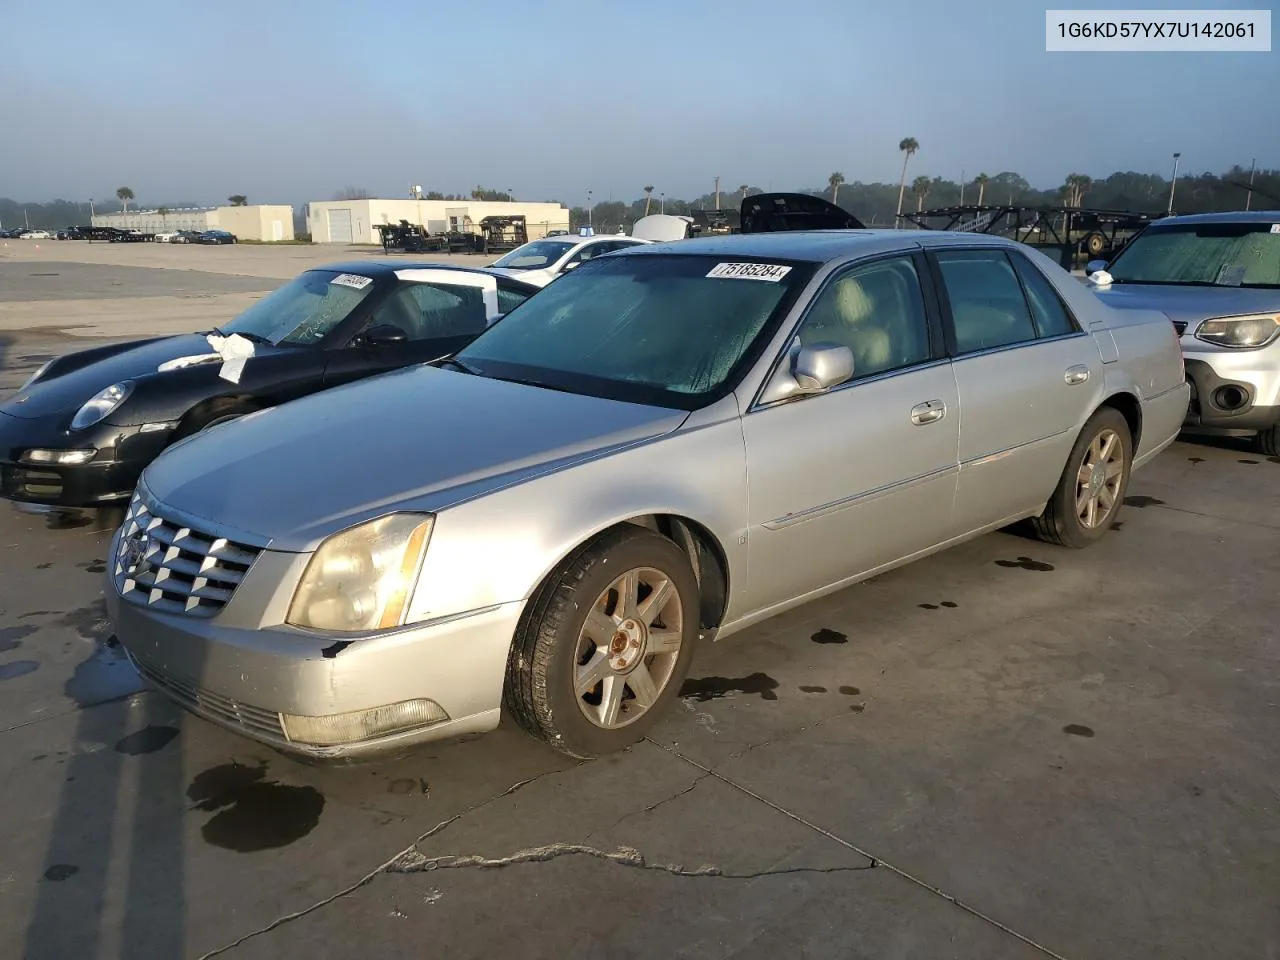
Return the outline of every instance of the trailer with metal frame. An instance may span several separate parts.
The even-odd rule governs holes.
[[[1129,240],[1148,225],[1165,215],[1103,209],[1058,206],[982,205],[961,205],[904,213],[902,218],[922,229],[1001,234],[1031,246],[1060,250],[1060,263],[1070,270],[1079,254],[1091,259],[1112,259]]]

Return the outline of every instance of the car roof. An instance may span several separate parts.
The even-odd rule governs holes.
[[[1250,211],[1235,211],[1193,214],[1162,218],[1152,222],[1152,226],[1165,226],[1224,223],[1280,223],[1280,210],[1252,210]]]
[[[665,254],[698,255],[750,256],[823,263],[876,253],[924,247],[949,246],[959,243],[1020,248],[1025,246],[1000,236],[956,231],[869,229],[786,231],[723,235],[646,244],[620,251],[612,256],[641,256]]]
[[[318,271],[348,273],[378,278],[393,276],[399,271],[422,270],[442,270],[473,274],[480,273],[504,279],[524,283],[518,278],[484,266],[474,266],[427,261],[372,259],[371,260],[349,261],[322,264],[309,267],[306,272]]]

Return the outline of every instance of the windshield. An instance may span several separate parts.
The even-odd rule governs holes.
[[[531,242],[517,248],[495,262],[492,266],[513,269],[540,269],[552,265],[574,247],[574,242],[542,239]]]
[[[742,263],[709,256],[647,255],[600,258],[564,276],[524,303],[455,356],[456,363],[473,373],[590,395],[682,409],[697,409],[732,387],[743,368],[755,360],[775,326],[813,271],[812,264]]]
[[[317,343],[342,323],[374,288],[374,281],[368,277],[334,271],[307,271],[289,283],[279,288],[218,330],[225,334],[237,333],[249,338],[274,344],[313,345]]]
[[[1115,283],[1194,285],[1246,287],[1280,287],[1280,229],[1265,223],[1223,223],[1147,228],[1106,268]]]

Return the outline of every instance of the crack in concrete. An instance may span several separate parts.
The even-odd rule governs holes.
[[[663,872],[674,876],[690,878],[713,878],[744,880],[798,873],[826,874],[861,871],[874,869],[876,864],[872,862],[860,865],[844,865],[825,868],[801,866],[771,868],[757,871],[733,873],[713,864],[705,864],[691,868],[680,864],[651,862],[637,849],[623,845],[612,851],[582,844],[566,843],[554,843],[520,850],[506,857],[490,858],[478,855],[446,855],[428,858],[415,850],[390,867],[388,871],[405,874],[447,869],[488,868],[497,869],[528,863],[542,863],[566,856],[585,856],[630,868]]]
[[[611,831],[629,819],[652,812],[661,807],[690,793],[703,781],[708,778],[709,774],[700,774],[686,787],[647,806],[642,809],[631,811],[623,815],[606,829]],[[587,835],[588,839],[598,831],[593,831]]]
[[[703,773],[716,779],[812,831],[867,859],[871,867],[881,867],[957,907],[1055,960],[1068,959],[961,900],[948,892],[873,854],[844,838],[803,817],[799,814],[771,800],[717,771],[683,754],[674,748],[645,737],[645,741],[657,746]]]
[[[442,821],[415,839],[411,844],[346,887],[306,907],[282,916],[240,937],[236,940],[207,952],[200,956],[199,960],[210,960],[242,945],[249,940],[271,932],[286,924],[304,917],[352,893],[366,885],[379,875],[388,871],[403,858],[415,852],[418,845],[457,821],[489,805],[513,794],[526,786],[548,776],[565,772],[561,770],[552,770],[513,784],[502,792],[477,803]]]

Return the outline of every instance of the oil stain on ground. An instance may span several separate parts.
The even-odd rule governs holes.
[[[827,688],[823,686],[813,685],[800,685],[799,690],[806,693],[827,693]]]
[[[100,599],[93,603],[68,612],[56,622],[57,626],[75,630],[78,635],[86,639],[96,639],[105,634],[107,626],[107,617],[105,601]]]
[[[388,793],[399,795],[407,795],[417,793],[427,797],[430,792],[428,783],[425,779],[399,778],[391,781],[388,786]]]
[[[124,698],[143,691],[145,684],[115,638],[111,637],[97,642],[93,653],[84,661],[77,665],[73,674],[64,685],[64,694],[83,708]]]
[[[324,795],[310,786],[292,786],[265,779],[267,766],[265,761],[253,766],[233,762],[205,770],[194,778],[187,791],[188,798],[194,802],[197,809],[208,812],[218,811],[202,828],[202,837],[211,845],[241,853],[253,852],[287,846],[308,835],[317,825],[325,805]]]
[[[1188,457],[1188,461],[1194,464],[1205,462],[1204,458],[1196,457]]]
[[[0,654],[20,647],[22,639],[36,632],[38,628],[29,625],[0,628]]]
[[[1068,724],[1062,728],[1064,732],[1070,735],[1087,738],[1091,738],[1095,736],[1094,730],[1087,726],[1076,724]]]
[[[953,609],[958,607],[957,603],[950,601],[942,601],[938,604],[922,603],[917,605],[922,609],[935,610],[939,609],[939,607]]]
[[[775,679],[761,672],[757,672],[748,676],[739,678],[710,677],[686,680],[679,692],[680,698],[692,698],[700,702],[726,697],[734,692],[759,695],[764,700],[778,700],[776,690],[779,685]]]
[[[89,573],[96,574],[105,572],[105,560],[95,560],[90,563],[81,563],[76,566],[82,569]]]
[[[1166,502],[1158,498],[1142,495],[1127,496],[1123,501],[1124,505],[1136,508],[1143,508],[1154,505],[1164,505]]]
[[[1012,561],[1008,560],[998,560],[994,561],[996,565],[1008,568],[1015,568],[1033,571],[1041,571],[1043,572],[1052,571],[1056,568],[1051,564],[1035,560],[1031,558],[1023,556],[1019,556],[1016,560]]]
[[[123,738],[116,743],[114,748],[116,752],[127,755],[134,756],[144,755],[156,752],[162,749],[178,736],[179,732],[177,728],[166,726],[152,725]]]
[[[822,628],[810,636],[812,641],[819,644],[842,644],[847,643],[848,639],[846,634],[826,628]]]
[[[56,864],[49,867],[44,874],[45,879],[52,882],[60,882],[65,881],[79,872],[78,866],[70,864]]]
[[[20,660],[5,664],[0,665],[0,681],[11,680],[34,672],[38,669],[40,665],[37,661],[25,660]]]

